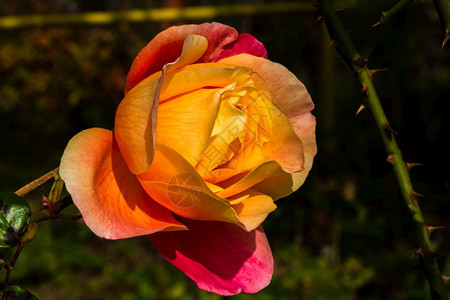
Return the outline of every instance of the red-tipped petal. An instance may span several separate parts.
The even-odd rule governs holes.
[[[71,139],[61,159],[60,174],[75,204],[80,211],[88,227],[98,236],[111,239],[119,239],[148,234],[163,230],[182,230],[187,228],[176,220],[168,210],[151,199],[144,191],[136,178],[128,169],[115,142],[111,131],[98,128],[93,128],[81,132]]]
[[[251,35],[247,33],[244,33],[239,35],[237,39],[231,43],[225,46],[218,56],[215,60],[216,61],[232,56],[240,54],[245,53],[260,57],[267,58],[267,52],[264,46],[261,42]]]
[[[206,222],[181,219],[189,227],[188,231],[156,233],[149,236],[150,240],[166,259],[197,283],[199,288],[222,295],[232,295],[240,293],[256,293],[268,285],[271,279],[273,271],[273,259],[268,241],[261,227],[249,232],[231,224],[219,222]]]
[[[208,41],[208,48],[199,61],[201,62],[212,61],[218,56],[224,46],[235,40],[238,35],[234,28],[218,23],[206,23],[198,25],[191,25],[173,26],[155,36],[141,51],[135,59],[128,74],[125,92],[126,93],[145,78],[154,73],[160,71],[165,64],[174,62],[181,54],[184,41],[189,34],[200,35],[205,37]]]

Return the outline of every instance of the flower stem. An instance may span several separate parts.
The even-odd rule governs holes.
[[[43,184],[47,182],[51,179],[54,178],[54,172],[58,172],[59,168],[55,168],[55,169],[36,179],[21,188],[15,192],[17,195],[22,197],[26,195]]]
[[[394,172],[403,198],[412,219],[413,227],[413,231],[419,248],[416,253],[420,255],[421,266],[429,283],[430,291],[433,300],[436,299],[447,300],[447,289],[445,285],[433,252],[432,251],[427,227],[424,223],[423,216],[417,198],[418,194],[413,189],[409,174],[408,168],[402,157],[401,151],[398,146],[394,135],[380,102],[375,88],[372,81],[370,72],[366,65],[365,61],[355,48],[343,26],[336,14],[330,0],[318,0],[318,5],[319,11],[323,14],[328,30],[330,36],[334,41],[337,50],[351,69],[362,87],[362,91],[365,97],[366,105],[371,112],[378,131],[380,134],[385,148],[388,155],[388,159],[393,165]]]

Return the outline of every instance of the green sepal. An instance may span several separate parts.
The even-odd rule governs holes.
[[[64,186],[64,182],[61,178],[58,173],[54,173],[54,182],[50,191],[49,196],[48,198],[51,204],[55,203],[60,200],[60,196]]]
[[[27,232],[29,224],[30,224],[31,210],[26,200],[11,192],[0,192],[0,247],[13,247],[20,243],[21,237]]]

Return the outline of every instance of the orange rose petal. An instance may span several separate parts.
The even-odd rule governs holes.
[[[315,117],[309,113],[304,114],[289,118],[296,133],[302,141],[303,145],[305,163],[304,161],[303,171],[292,174],[297,178],[293,181],[298,181],[300,185],[302,185],[312,167],[313,161],[315,156],[317,152],[317,147],[315,134],[316,122]]]
[[[228,162],[228,167],[232,169],[238,170],[241,172],[254,169],[262,163],[264,162],[265,158],[264,152],[262,146],[253,141],[244,144],[242,151],[236,153],[232,159]],[[272,159],[272,157],[269,158]]]
[[[187,36],[184,42],[181,55],[176,61],[166,64],[163,68],[161,76],[152,76],[140,82],[131,90],[126,95],[117,109],[115,123],[115,134],[119,147],[130,170],[135,174],[139,174],[147,170],[152,161],[155,149],[157,125],[156,124],[159,99],[161,86],[165,77],[165,72],[169,73],[177,69],[194,62],[200,58],[207,49],[208,43],[205,37],[191,34]]]
[[[251,188],[258,191],[271,197],[274,201],[285,197],[291,194],[297,190],[303,183],[307,175],[303,170],[302,172],[290,173],[283,173],[277,174],[266,179],[256,184]]]
[[[235,118],[231,119],[229,124],[223,131],[214,136],[212,140],[204,150],[202,156],[197,165],[196,168],[201,175],[203,176],[210,172],[213,168],[217,167],[227,153],[228,152],[230,143],[238,137],[240,133],[244,128],[245,124],[245,115],[240,110],[236,109]]]
[[[277,108],[287,116],[296,134],[302,140],[304,155],[303,171],[291,174],[296,178],[287,180],[297,185],[301,185],[307,176],[312,166],[314,156],[317,152],[317,148],[315,136],[315,119],[310,112],[314,109],[314,105],[306,88],[291,72],[281,65],[262,58],[244,54],[226,58],[218,62],[242,66],[258,73],[267,86],[272,96],[272,101]]]
[[[250,231],[257,228],[266,218],[268,214],[276,209],[276,205],[274,204],[273,199],[269,196],[253,190],[249,189],[244,192],[236,195],[229,199],[232,204],[234,199],[239,199],[239,202],[231,206],[236,212],[240,220],[245,226],[247,231]]]
[[[111,131],[98,128],[93,128],[81,132],[71,139],[61,159],[60,174],[75,204],[81,212],[88,227],[98,236],[111,239],[118,239],[149,234],[164,230],[182,230],[187,229],[184,225],[175,220],[170,211],[152,200],[142,188],[135,176],[128,170],[127,166],[120,153]]]
[[[209,221],[221,221],[235,224],[239,226],[244,227],[227,200],[219,197],[210,190],[204,181],[192,166],[179,154],[169,147],[161,144],[157,144],[154,161],[149,169],[138,177],[144,189],[159,203],[178,215],[191,219]]]
[[[199,160],[202,152],[208,143],[220,103],[220,98],[216,89],[200,89],[192,92],[181,97],[160,103],[158,110],[157,142],[166,145],[170,147],[182,155],[191,165],[195,165]]]
[[[274,161],[269,161],[262,164],[252,171],[246,176],[240,180],[233,184],[227,187],[220,186],[225,189],[217,194],[217,195],[224,198],[228,198],[244,191],[250,188],[256,184],[268,178],[276,175],[285,173],[278,163]]]
[[[224,189],[219,186],[215,185],[206,181],[205,182],[207,186],[212,192],[216,194]]]
[[[288,118],[304,114],[310,113],[314,107],[312,100],[304,85],[297,79],[298,78],[282,65],[263,58],[245,54],[241,54],[230,57],[220,60],[219,63],[222,63],[245,67],[257,73],[263,80],[267,86],[272,96],[273,102]]]
[[[204,176],[202,177],[208,182],[215,183],[223,181],[241,173],[241,171],[233,169],[223,168],[217,168],[219,169],[215,169],[208,173]]]
[[[286,116],[282,114],[275,114],[272,119],[272,139],[264,145],[264,148],[273,154],[273,158],[279,163],[286,172],[291,173],[301,171],[304,166],[304,151],[302,142],[296,134],[291,124]]]
[[[161,77],[150,77],[144,80],[128,93],[121,102],[116,112],[114,132],[117,143],[130,171],[135,174],[139,174],[148,169],[152,162],[155,149],[156,137],[156,126],[158,99]]]
[[[204,53],[208,47],[208,42],[206,38],[199,35],[191,34],[186,37],[184,41],[181,56],[174,62],[169,63],[164,65],[163,69],[165,74],[169,74],[179,68],[193,63],[199,59]]]
[[[175,73],[166,75],[161,88],[160,102],[162,102],[173,97],[181,95],[201,88],[208,87],[224,88],[225,87],[236,82],[240,83],[248,80],[250,76],[249,72],[246,68],[235,66],[231,66],[227,64],[211,63],[205,63],[201,64],[189,65],[181,68]]]

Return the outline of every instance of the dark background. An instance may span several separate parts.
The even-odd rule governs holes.
[[[316,21],[318,14],[313,11],[231,16],[193,22],[216,21],[233,26],[240,32],[249,32],[264,43],[271,59],[288,67],[308,88],[316,105],[318,151],[313,169],[304,185],[294,194],[277,202],[278,208],[263,224],[275,257],[275,273],[272,283],[257,295],[237,295],[236,299],[429,299],[427,284],[415,258],[409,259],[416,247],[410,220],[380,139],[367,110],[355,116],[362,99],[360,89],[350,71],[335,53],[322,23]],[[83,129],[93,127],[112,128],[116,108],[122,97],[126,75],[134,57],[151,38],[167,26],[184,23],[185,22],[139,23],[116,22],[106,25],[79,24],[23,27],[12,29],[0,28],[0,190],[13,191],[57,166],[66,144],[72,136]],[[416,1],[389,23],[377,30],[370,27],[378,21],[382,10],[391,8],[397,1],[355,1],[334,1],[336,8],[351,7],[340,16],[359,50],[369,59],[369,67],[389,69],[375,75],[374,82],[406,161],[424,163],[410,172],[416,190],[425,196],[420,203],[427,224],[449,226],[450,206],[449,112],[450,104],[450,44],[441,50],[443,32],[431,0]],[[80,221],[73,222],[49,221],[40,223],[37,238],[23,252],[12,274],[12,283],[20,285],[43,299],[218,299],[222,297],[198,290],[192,282],[159,255],[146,237],[115,241],[99,239]],[[262,4],[282,1],[145,1],[7,0],[0,4],[0,16],[10,16],[153,8],[167,6],[220,5],[238,3]],[[445,275],[450,275],[450,234],[446,228],[432,233],[432,248],[443,254],[437,260]],[[28,197],[32,206],[37,207],[41,195],[49,192],[48,184]]]

